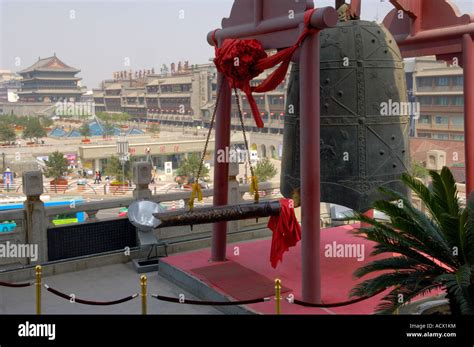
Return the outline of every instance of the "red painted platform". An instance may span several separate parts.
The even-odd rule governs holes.
[[[263,297],[274,292],[274,278],[280,278],[285,289],[284,297],[293,292],[296,299],[301,299],[301,242],[284,255],[283,262],[278,265],[276,269],[272,268],[269,260],[271,239],[237,243],[228,245],[227,252],[228,261],[220,263],[209,263],[210,255],[210,249],[196,251],[174,255],[160,260],[204,282],[215,291],[237,300]],[[325,303],[341,302],[349,299],[348,295],[351,289],[358,282],[353,276],[354,271],[362,265],[381,257],[373,257],[369,256],[375,244],[360,237],[356,237],[349,231],[354,228],[349,225],[321,230],[322,287],[322,298]],[[373,314],[384,293],[364,301],[348,306],[328,309],[322,308],[309,308],[282,301],[282,312],[289,314]],[[356,258],[340,257],[329,258],[325,256],[325,245],[334,243],[341,244],[358,244],[364,246],[364,260],[359,262]],[[274,300],[247,306],[258,313],[271,314],[275,313],[275,304]],[[238,255],[234,255],[235,247],[238,247]]]

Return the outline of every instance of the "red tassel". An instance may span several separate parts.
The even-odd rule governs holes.
[[[281,199],[280,202],[281,208],[280,215],[270,217],[268,224],[268,228],[272,230],[273,234],[271,248],[270,261],[273,268],[276,268],[278,262],[283,260],[283,254],[291,247],[295,246],[301,239],[301,227],[294,213],[293,202],[291,199]]]
[[[271,56],[267,55],[260,42],[256,40],[225,39],[221,48],[217,48],[217,43],[213,34],[213,39],[216,45],[216,56],[214,61],[218,71],[224,74],[229,82],[232,88],[236,87],[244,91],[248,99],[257,127],[263,128],[264,124],[261,118],[259,109],[251,92],[264,93],[275,89],[281,84],[285,77],[293,55],[307,35],[317,33],[318,29],[310,29],[310,19],[315,9],[306,11],[304,18],[305,29],[298,39],[295,45],[282,50]],[[280,66],[261,83],[255,87],[250,87],[250,81],[264,71],[280,64]],[[237,57],[240,64],[234,64]]]

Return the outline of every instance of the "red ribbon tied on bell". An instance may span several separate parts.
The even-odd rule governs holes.
[[[264,124],[261,118],[259,109],[252,93],[263,93],[276,89],[283,81],[287,73],[290,62],[294,53],[299,47],[301,43],[308,35],[317,33],[317,29],[310,29],[310,23],[311,17],[315,9],[306,12],[304,17],[305,29],[298,39],[295,45],[279,51],[275,54],[268,56],[262,45],[258,40],[252,39],[240,40],[242,39],[225,39],[221,47],[218,46],[214,36],[215,45],[216,49],[214,62],[218,71],[225,76],[231,88],[237,88],[243,91],[246,95],[252,111],[257,127],[263,128]],[[282,64],[276,69],[263,81],[258,86],[252,87],[250,85],[251,80],[260,75],[263,71],[274,67],[280,63]]]

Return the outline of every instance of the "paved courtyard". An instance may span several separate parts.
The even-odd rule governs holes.
[[[131,263],[117,264],[75,272],[67,273],[43,278],[43,283],[66,294],[75,294],[76,298],[94,301],[113,301],[140,292],[139,280],[140,276],[133,268]],[[139,297],[121,304],[109,306],[92,306],[72,303],[49,292],[43,286],[42,295],[42,314],[141,314],[141,298]],[[23,288],[12,288],[0,287],[0,314],[35,314],[35,286]],[[212,307],[175,304],[156,300],[148,295],[148,314],[219,314],[222,313]],[[188,299],[198,299],[154,272],[148,274],[148,293],[174,297],[178,297],[182,294]]]

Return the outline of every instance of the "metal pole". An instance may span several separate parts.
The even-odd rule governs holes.
[[[125,177],[124,173],[125,169],[124,171],[125,161],[125,157],[122,162],[122,183],[126,182],[125,181]]]
[[[146,275],[142,275],[140,278],[141,292],[141,297],[142,311],[142,315],[147,315],[147,277]]]
[[[216,116],[215,144],[214,163],[214,206],[226,205],[228,200],[228,187],[229,165],[227,162],[220,163],[217,161],[219,150],[224,150],[230,146],[230,128],[231,96],[232,98],[231,90],[223,75],[219,72],[218,77],[218,85],[217,90],[220,91],[220,99]],[[211,261],[226,261],[227,226],[227,222],[220,222],[213,224],[211,257]]]
[[[281,314],[281,280],[279,279],[275,279],[275,291],[276,309],[276,314],[279,315]]]
[[[42,267],[39,265],[38,264],[35,268],[36,276],[35,287],[36,285],[36,313],[37,315],[41,315],[41,284]]]
[[[466,187],[466,199],[474,190],[474,41],[471,34],[463,34],[463,58],[464,80],[464,130],[465,152]]]
[[[319,33],[307,37],[302,44],[300,55],[300,104],[301,120],[300,133],[301,143],[301,196],[302,234],[302,299],[307,302],[314,303],[321,303],[320,238],[320,163],[319,156],[313,160],[314,153],[320,153],[320,83],[319,64],[320,60],[319,53]]]

